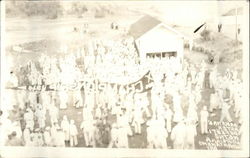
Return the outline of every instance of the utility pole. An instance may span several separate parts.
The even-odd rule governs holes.
[[[217,3],[217,22],[218,32],[221,32],[222,30],[221,31],[222,27],[222,22],[221,17],[222,15],[221,14],[222,6],[221,2],[222,4],[221,0],[218,0]]]
[[[235,21],[236,24],[235,29],[236,29],[235,31],[236,35],[235,33],[236,38],[235,36],[236,42],[237,44],[238,38],[238,24],[237,20],[238,8],[236,6],[235,11],[235,17],[236,23]]]

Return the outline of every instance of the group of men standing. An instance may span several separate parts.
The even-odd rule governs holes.
[[[229,104],[234,105],[234,111],[236,116],[241,118],[242,96],[240,89],[242,82],[239,78],[236,71],[231,72],[227,70],[224,76],[217,72],[217,67],[209,68],[205,61],[195,65],[186,60],[182,61],[175,57],[167,57],[164,59],[148,59],[147,63],[139,65],[135,54],[135,50],[132,43],[128,41],[105,43],[97,41],[86,49],[77,50],[76,54],[68,54],[66,49],[65,56],[60,58],[46,56],[42,55],[37,66],[34,62],[29,62],[26,67],[28,72],[27,78],[29,82],[28,90],[9,90],[9,95],[5,95],[5,101],[6,107],[4,112],[11,113],[15,110],[24,114],[16,116],[16,120],[9,119],[9,115],[0,116],[7,120],[3,129],[6,129],[4,142],[8,145],[19,142],[15,145],[38,146],[56,146],[60,147],[69,146],[79,146],[79,139],[84,139],[85,146],[98,147],[109,147],[128,148],[131,146],[130,139],[146,132],[146,146],[149,148],[156,148],[195,149],[195,142],[199,133],[204,134],[208,134],[208,119],[212,117],[215,109],[221,109],[220,117],[220,121],[228,120],[232,121],[229,111]],[[126,76],[133,79],[137,78],[138,74],[142,75],[143,69],[148,69],[151,73],[154,81],[153,88],[147,92],[139,93],[127,91],[124,86],[117,84],[109,85],[104,89],[96,91],[91,87],[79,86],[82,81],[100,80],[108,82],[114,82],[113,78],[117,79]],[[71,106],[75,107],[78,111],[82,113],[82,120],[80,123],[67,115],[61,116],[60,112],[67,110]],[[13,87],[18,87],[22,81],[11,72],[11,80],[8,84]],[[208,89],[214,89],[214,93],[211,94],[210,100],[205,99],[204,93]],[[80,59],[84,59],[83,65],[79,66],[76,61]],[[54,89],[54,91],[48,91],[47,86]],[[173,146],[171,146],[169,142],[173,142]],[[132,71],[135,68],[138,72]]]

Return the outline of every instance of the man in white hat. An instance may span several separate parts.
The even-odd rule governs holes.
[[[83,122],[81,124],[80,129],[82,130],[84,138],[85,144],[88,148],[88,146],[92,146],[93,148],[94,144],[94,134],[95,130],[94,129],[93,120],[83,120]]]
[[[119,131],[118,127],[116,123],[114,123],[112,124],[111,135],[111,139],[108,146],[110,148],[115,147],[113,146],[117,147],[119,136]]]
[[[43,106],[48,110],[51,103],[51,100],[50,91],[46,91],[46,87],[44,86],[43,85],[40,95],[41,93],[41,101]]]
[[[219,104],[219,99],[220,95],[219,97],[218,92],[216,89],[215,93],[211,93],[210,96],[210,102],[209,111],[212,112],[213,112],[213,110],[218,108]]]
[[[120,86],[118,92],[119,97],[122,103],[123,103],[125,98],[126,92],[125,88],[122,86]]]
[[[95,108],[95,117],[98,121],[99,120],[102,118],[102,113],[100,104],[99,103],[98,107]]]
[[[31,107],[35,107],[33,106],[37,104],[37,92],[31,90],[32,91],[29,91],[28,99],[29,99],[30,105]]]
[[[239,117],[241,112],[242,112],[243,101],[243,97],[241,93],[243,92],[239,91],[235,93],[235,104],[234,108],[235,116],[237,119]]]
[[[57,148],[58,147],[65,147],[65,136],[63,131],[60,127],[58,128],[57,129],[56,142],[55,140],[56,144],[55,142]]]
[[[201,132],[203,134],[207,134],[208,132],[208,120],[209,114],[207,110],[207,106],[203,106],[203,108],[200,113],[200,118]]]
[[[53,124],[50,130],[51,134],[51,138],[53,138],[51,140],[52,146],[56,146],[56,141],[57,133],[57,129],[60,128],[57,122],[53,123]]]
[[[18,104],[21,109],[24,109],[25,107],[25,102],[26,94],[25,90],[17,90],[18,93],[17,94]]]
[[[83,106],[82,92],[81,89],[79,89],[75,91],[74,94],[74,99],[75,103],[74,103],[76,106],[76,108],[84,107]]]
[[[181,105],[181,97],[179,93],[177,91],[173,96],[173,108],[174,112],[173,121],[177,123],[183,119],[183,111]]]
[[[141,134],[141,125],[144,121],[143,119],[143,115],[142,108],[140,104],[136,104],[135,106],[134,113],[134,117],[133,124],[135,129],[135,133],[137,134]]]
[[[51,146],[52,145],[51,138],[52,140],[50,132],[50,128],[48,125],[45,129],[43,136],[44,138],[44,142],[45,146]]]
[[[170,107],[169,104],[166,106],[166,127],[169,134],[172,130],[172,124],[173,112]]]
[[[57,123],[58,122],[59,112],[58,108],[54,105],[51,105],[51,107],[49,111],[51,122],[51,124]]]
[[[154,148],[156,145],[155,138],[156,132],[155,128],[156,130],[155,126],[156,128],[155,124],[156,120],[152,119],[151,119],[149,120],[148,120],[146,124],[147,126],[146,133],[147,131],[147,147],[150,148]]]
[[[187,82],[185,90],[186,95],[189,96],[191,94],[192,90],[192,82],[191,77],[187,77]]]
[[[200,89],[200,87],[196,85],[195,87],[194,94],[195,98],[194,101],[195,99],[195,103],[197,106],[202,99],[202,89]]]
[[[197,72],[196,76],[195,80],[196,78],[196,86],[200,87],[198,88],[201,89],[203,88],[203,86],[205,76],[204,72],[200,71],[198,72]]]
[[[229,112],[230,107],[228,103],[226,102],[229,100],[225,99],[224,100],[222,104],[222,107],[220,121],[221,122],[226,118],[227,121],[231,122],[232,120],[232,119]]]
[[[118,132],[118,142],[117,144],[119,148],[128,148],[129,146],[128,139],[128,135],[131,135],[132,133],[132,132],[128,125],[126,126],[119,126],[118,129],[119,127]]]
[[[193,120],[188,120],[186,123],[186,147],[184,148],[191,149],[195,149],[195,138],[197,135],[196,125],[195,122],[191,121]]]
[[[196,80],[195,81],[195,77],[197,73],[195,65],[192,64],[190,67],[190,71],[192,84],[194,84]]]
[[[155,147],[157,148],[166,149],[167,147],[167,141],[168,133],[166,128],[165,127],[165,120],[163,119],[156,118],[158,119],[155,121],[156,125],[154,129],[152,129],[156,131],[154,132],[155,134],[154,138],[155,140]]]
[[[14,71],[10,71],[10,74],[9,79],[7,83],[9,87],[18,87],[18,79],[16,75],[15,76]]]
[[[25,143],[25,145],[28,145],[30,143],[31,139],[31,132],[29,128],[25,128],[23,132],[23,139]]]
[[[188,69],[186,68],[184,68],[181,74],[181,76],[183,80],[183,83],[186,87],[187,83]]]
[[[95,103],[95,95],[93,91],[94,90],[88,89],[86,89],[85,96],[85,103],[84,107],[86,107],[93,108]]]
[[[57,93],[59,93],[60,103],[60,109],[67,109],[68,99],[68,91],[67,93],[66,89],[61,88],[59,92]]]
[[[146,92],[142,94],[141,98],[140,98],[143,109],[143,111],[145,111],[147,117],[150,117],[151,115],[149,109],[149,102],[147,94],[147,92]]]
[[[66,115],[65,116],[64,114],[63,119],[61,122],[61,128],[64,133],[64,136],[65,140],[63,141],[68,142],[70,141],[69,129],[70,131],[70,125],[68,119]]]
[[[209,87],[212,88],[216,88],[215,85],[216,87],[217,77],[217,72],[218,74],[217,70],[217,66],[215,65],[212,69],[209,75]]]
[[[198,123],[198,117],[197,110],[196,106],[193,106],[189,105],[187,115],[187,119],[188,119],[196,123],[197,121]]]
[[[43,141],[43,137],[41,133],[40,134],[40,129],[38,128],[36,129],[35,129],[34,133],[32,133],[34,145],[38,147],[43,146],[44,142]]]
[[[224,95],[223,97],[224,93],[224,91],[223,93],[224,89],[220,87],[215,90],[218,92],[218,99],[217,97],[218,101],[218,106],[219,104],[218,108],[221,109],[222,108],[223,100]]]
[[[154,86],[151,92],[151,98],[152,102],[151,106],[152,112],[152,117],[156,117],[157,109],[158,107],[163,106],[163,101],[160,95],[159,89],[158,88]]]
[[[30,128],[30,130],[33,130],[34,128],[34,116],[33,111],[29,108],[27,108],[25,114],[24,115],[24,119],[26,124],[26,128]]]
[[[39,127],[40,128],[44,128],[45,127],[46,115],[46,111],[45,107],[43,107],[40,103],[41,106],[38,108],[36,108],[35,115],[37,118],[38,123]]]
[[[70,122],[70,131],[69,129],[70,135],[70,146],[72,147],[73,146],[77,146],[78,145],[78,141],[77,138],[78,132],[77,128],[75,124],[75,122],[76,121],[72,120]]]
[[[82,115],[83,117],[83,121],[92,121],[94,119],[91,108],[89,107],[85,107],[84,106]]]

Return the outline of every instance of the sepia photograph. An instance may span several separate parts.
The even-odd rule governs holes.
[[[27,1],[17,0],[1,1],[1,86],[0,117],[0,157],[136,157],[249,157],[249,31],[249,0],[233,1],[220,0],[206,1],[141,1],[107,1],[33,0]]]

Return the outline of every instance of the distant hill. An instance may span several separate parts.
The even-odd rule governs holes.
[[[107,2],[104,3],[100,1],[96,2],[92,2],[90,1],[86,2],[82,1],[31,1],[18,1],[12,0],[14,1],[6,1],[6,16],[7,18],[16,17],[24,17],[43,16],[44,18],[51,19],[56,19],[61,17],[74,16],[80,18],[84,17],[85,13],[87,16],[91,15],[97,18],[101,18],[108,15],[120,14],[125,13],[124,8],[126,10],[128,8],[122,6]]]

